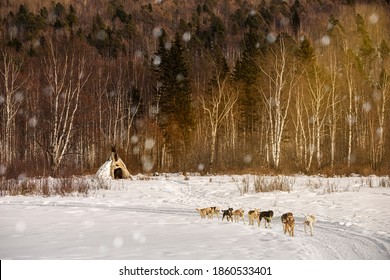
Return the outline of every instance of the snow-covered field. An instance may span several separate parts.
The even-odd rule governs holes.
[[[292,192],[279,192],[256,193],[251,190],[247,193],[240,193],[244,177],[253,186],[253,175],[198,176],[193,174],[187,178],[178,174],[164,174],[154,177],[134,176],[134,180],[104,180],[111,188],[91,191],[89,197],[77,196],[66,197],[12,196],[0,196],[0,259],[126,259],[161,260],[250,259],[278,260],[283,259],[359,259],[363,260],[378,259],[390,260],[390,187],[378,187],[379,177],[361,177],[329,178],[300,176],[288,177],[293,186]],[[257,226],[250,226],[246,223],[235,223],[215,219],[201,219],[196,209],[209,206],[244,208],[246,213],[249,209],[273,210],[275,214],[271,229]],[[293,212],[296,219],[295,238],[283,234],[280,217],[284,212]],[[303,229],[303,218],[305,213],[316,214],[318,221],[314,229],[314,236],[306,235]]]

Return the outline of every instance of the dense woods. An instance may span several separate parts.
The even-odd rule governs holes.
[[[94,172],[110,156],[110,147],[114,144],[131,172],[243,172],[351,174],[389,173],[390,166],[390,1],[328,0],[309,1],[303,0],[234,0],[214,1],[156,0],[152,1],[124,0],[0,0],[0,178],[15,178],[22,176],[61,176]]]

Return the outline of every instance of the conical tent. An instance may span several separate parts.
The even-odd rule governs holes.
[[[111,159],[110,174],[113,179],[126,179],[131,178],[131,176],[125,164],[119,156],[117,155],[115,147],[112,147]]]
[[[111,150],[111,155],[109,159],[100,167],[96,174],[100,177],[106,179],[125,179],[132,178],[130,173],[127,168],[125,164],[122,160],[117,154],[115,146],[113,146]]]

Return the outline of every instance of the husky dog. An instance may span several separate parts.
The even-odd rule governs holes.
[[[295,220],[292,213],[291,212],[287,212],[289,213],[286,213],[281,216],[281,220],[283,224],[283,230],[285,235],[287,231],[289,234],[289,236],[294,236],[294,230]]]
[[[230,218],[231,221],[233,221],[233,216],[232,218],[233,212],[233,208],[230,208],[230,207],[226,210],[222,210],[223,213],[222,222],[226,216],[227,220],[228,222]]]
[[[316,217],[313,215],[305,215],[304,226],[305,234],[307,234],[307,227],[310,227],[310,233],[312,237],[313,235],[313,229],[314,225],[316,222]]]
[[[260,223],[263,218],[264,218],[265,222],[265,228],[267,228],[267,224],[271,229],[271,221],[273,217],[274,213],[272,210],[267,210],[269,211],[261,211],[259,215],[259,225],[260,227]]]
[[[244,215],[244,211],[241,207],[240,209],[237,209],[233,211],[233,217],[235,222],[239,222],[240,218],[242,218],[244,224],[245,224]]]
[[[196,208],[196,211],[198,211],[200,215],[201,218],[204,219],[208,216],[211,211],[211,208],[209,207],[205,208]]]
[[[216,215],[219,220],[219,216],[220,210],[219,208],[214,206],[215,207],[208,207],[210,208],[210,212],[208,214],[209,218],[213,219],[214,215]]]
[[[259,219],[260,209],[256,209],[248,211],[248,215],[249,225],[254,225],[254,221],[257,220],[258,220],[258,225],[260,224],[259,221]]]

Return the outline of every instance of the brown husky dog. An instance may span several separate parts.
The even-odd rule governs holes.
[[[211,210],[211,208],[209,207],[205,208],[196,208],[196,209],[199,213],[201,218],[204,219],[210,214]]]
[[[209,218],[213,219],[214,215],[216,215],[219,221],[219,216],[220,210],[219,208],[214,206],[215,207],[208,207],[210,208],[210,212],[208,213],[209,217]]]
[[[294,236],[294,230],[295,220],[292,213],[291,212],[287,212],[289,213],[286,213],[281,216],[281,220],[283,224],[283,230],[285,235],[287,231],[289,234],[289,236]]]
[[[260,224],[259,219],[260,209],[256,209],[248,211],[248,215],[249,225],[254,225],[254,221],[257,220],[258,222],[258,227]]]
[[[233,211],[233,217],[235,222],[239,222],[240,218],[242,218],[244,224],[245,224],[244,215],[244,211],[241,207],[240,209],[237,209]]]

